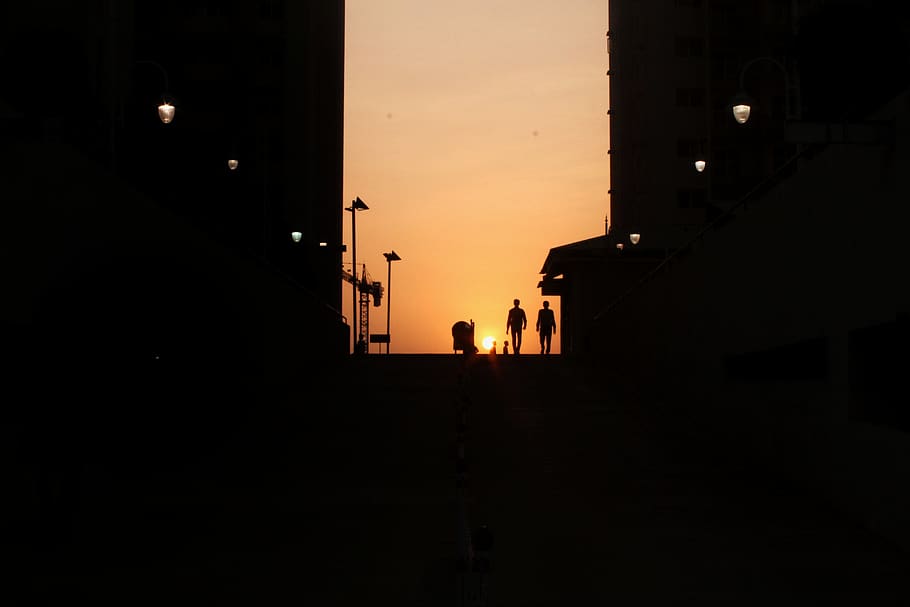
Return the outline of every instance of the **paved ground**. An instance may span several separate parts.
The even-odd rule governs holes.
[[[910,557],[791,488],[775,483],[718,454],[690,423],[612,392],[597,375],[558,357],[479,357],[467,365],[457,356],[370,356],[301,373],[301,391],[233,415],[229,424],[212,411],[210,424],[193,423],[195,435],[176,440],[162,426],[159,437],[143,442],[157,450],[145,458],[91,458],[86,448],[76,458],[44,458],[10,482],[27,498],[11,510],[5,565],[10,577],[4,604],[231,605],[457,605],[461,588],[456,567],[458,531],[456,479],[457,408],[466,403],[464,516],[471,527],[488,526],[494,538],[484,604],[511,607],[545,605],[907,605]]]
[[[556,360],[525,356],[473,367],[466,382],[476,400],[470,415],[466,454],[471,477],[471,525],[487,524],[495,535],[489,593],[490,605],[614,604],[619,605],[728,605],[909,604],[910,558],[791,487],[776,483],[712,448],[712,444],[688,421],[639,402],[624,402],[592,373],[583,373]]]

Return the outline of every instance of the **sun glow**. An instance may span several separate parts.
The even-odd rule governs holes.
[[[493,336],[487,336],[482,340],[483,349],[488,351],[494,346],[495,340]]]

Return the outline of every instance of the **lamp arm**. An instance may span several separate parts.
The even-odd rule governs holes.
[[[769,56],[760,56],[752,59],[745,63],[740,71],[739,78],[739,86],[741,91],[745,91],[744,80],[748,68],[759,61],[769,61],[778,68],[784,77],[785,91],[785,112],[788,119],[793,117],[791,110],[791,100],[790,96],[793,89],[789,73],[784,65],[780,61]]]
[[[160,64],[152,60],[136,60],[135,63],[138,64],[143,64],[152,65],[156,67],[161,73],[163,77],[164,83],[164,90],[165,92],[169,91],[169,80],[167,72],[164,67]]]

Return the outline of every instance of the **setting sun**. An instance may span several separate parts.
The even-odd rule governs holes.
[[[495,342],[494,337],[490,336],[485,336],[482,342],[483,348],[485,350],[490,350],[494,346]]]
[[[356,263],[375,280],[392,284],[381,306],[390,301],[391,346],[393,354],[451,352],[451,327],[455,321],[476,322],[477,348],[491,349],[479,338],[493,334],[500,350],[504,347],[506,315],[517,297],[533,323],[543,298],[540,268],[551,248],[602,234],[609,198],[608,84],[606,47],[607,4],[599,0],[558,3],[542,0],[469,0],[455,4],[410,0],[348,0],[345,13],[344,206],[359,196],[370,208],[356,218]],[[350,213],[343,214],[344,268],[352,268],[354,221]],[[343,284],[342,315],[354,319],[357,299],[350,284]],[[365,327],[371,333],[384,333],[388,311],[383,307]],[[404,258],[390,267],[382,253],[393,248]],[[558,319],[561,298],[549,296]],[[531,342],[537,337],[531,324],[525,338]],[[560,339],[552,343],[558,354]]]

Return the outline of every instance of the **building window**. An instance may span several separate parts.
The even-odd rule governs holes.
[[[183,5],[185,15],[189,17],[224,17],[228,15],[228,9],[226,0],[187,0]]]
[[[198,38],[187,42],[186,47],[186,63],[209,64],[220,64],[229,60],[232,55],[232,48],[229,41],[222,38],[207,37],[205,38]]]
[[[681,189],[677,191],[677,204],[678,208],[705,208],[707,200],[706,190],[702,189]]]
[[[271,114],[273,115],[281,112],[283,98],[280,90],[274,87],[263,86],[256,89],[253,96],[253,110],[260,114],[267,115]]]
[[[724,361],[725,376],[728,380],[739,381],[790,381],[823,380],[828,377],[828,338],[815,338],[796,343],[782,345],[770,349],[725,356]]]
[[[716,80],[722,80],[737,79],[740,68],[740,61],[738,57],[725,56],[712,56],[711,69],[712,78]]]
[[[676,91],[676,103],[677,107],[702,107],[704,104],[704,99],[705,97],[703,88],[678,88]]]
[[[705,140],[701,139],[690,139],[685,138],[677,140],[677,155],[681,158],[694,159],[703,153],[705,148]]]
[[[261,65],[266,65],[278,68],[283,67],[286,55],[285,41],[281,38],[260,38],[258,42],[258,50],[257,48],[258,59]]]
[[[765,8],[764,19],[765,25],[786,27],[791,23],[792,13],[792,9],[788,0],[777,0],[769,3]]]
[[[259,4],[261,18],[271,20],[280,20],[284,18],[284,14],[285,8],[283,0],[262,0]]]
[[[703,56],[704,50],[704,41],[702,38],[689,36],[678,36],[675,41],[675,53],[677,57],[686,58]]]
[[[740,157],[736,150],[730,149],[726,149],[721,153],[716,155],[712,169],[717,179],[726,179],[730,180],[739,179],[742,175],[742,171]]]
[[[910,431],[910,408],[903,405],[907,398],[898,396],[906,391],[905,383],[901,381],[902,369],[896,357],[892,355],[906,342],[907,330],[906,319],[899,316],[896,320],[872,326],[852,329],[847,336],[849,411],[851,420],[894,428],[906,432]]]

